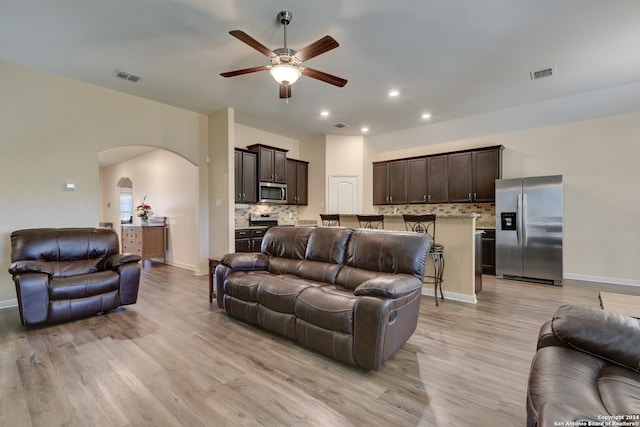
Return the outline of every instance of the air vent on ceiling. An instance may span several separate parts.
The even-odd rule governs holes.
[[[115,76],[135,83],[144,78],[143,76],[138,75],[125,71],[121,70],[116,70],[115,75]]]
[[[333,127],[340,128],[338,129],[346,128],[347,126],[346,124],[342,123],[337,123],[333,125],[335,126]]]
[[[555,67],[548,67],[550,68],[546,68],[535,71],[530,73],[531,80],[542,79],[540,78],[550,77],[555,74]]]

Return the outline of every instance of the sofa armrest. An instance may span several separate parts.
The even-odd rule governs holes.
[[[39,261],[31,260],[22,260],[14,262],[10,265],[9,272],[10,274],[14,275],[26,273],[44,273],[50,276],[53,274],[53,270],[47,263]]]
[[[225,255],[220,259],[220,263],[235,270],[249,271],[252,270],[266,270],[268,265],[268,255],[257,252],[255,253],[230,253]]]
[[[583,411],[573,407],[553,402],[547,402],[542,405],[537,421],[537,427],[548,427],[562,425],[589,426],[589,425],[596,426],[605,425],[602,419],[599,419],[597,415],[583,413]],[[598,414],[602,416],[603,414]]]
[[[48,287],[50,278],[48,274],[37,272],[26,272],[12,276],[16,289],[17,297],[20,313],[21,323],[25,326],[46,322],[48,317],[49,299],[49,292]]]
[[[137,262],[141,261],[141,256],[136,254],[130,253],[122,253],[109,256],[105,258],[98,263],[97,268],[102,271],[109,270],[116,270],[120,267],[128,263]]]
[[[376,296],[394,299],[402,297],[413,293],[422,288],[422,281],[411,275],[405,274],[388,274],[378,276],[361,283],[354,291],[354,295],[359,296]]]
[[[558,339],[573,348],[593,355],[636,371],[640,373],[640,320],[617,313],[604,310],[598,308],[580,305],[563,305],[554,314],[551,326],[554,334]]]

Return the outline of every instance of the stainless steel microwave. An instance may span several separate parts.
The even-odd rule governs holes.
[[[281,183],[263,182],[259,182],[259,203],[281,203],[283,204],[287,202],[287,185]]]

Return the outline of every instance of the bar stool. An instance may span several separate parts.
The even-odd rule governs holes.
[[[381,215],[356,215],[359,223],[359,228],[376,229],[384,229],[384,215],[380,214]]]
[[[320,214],[323,226],[340,226],[340,215],[338,214]]]
[[[434,264],[434,295],[436,304],[438,307],[438,287],[440,290],[441,299],[444,299],[442,288],[442,279],[444,267],[444,258],[443,254],[444,248],[442,245],[435,243],[435,237],[436,215],[432,214],[415,215],[403,214],[406,230],[428,235],[432,240],[432,244],[429,252]]]

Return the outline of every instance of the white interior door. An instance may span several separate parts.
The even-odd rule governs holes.
[[[329,206],[328,213],[349,214],[356,214],[358,211],[358,191],[359,179],[357,175],[329,175]]]

